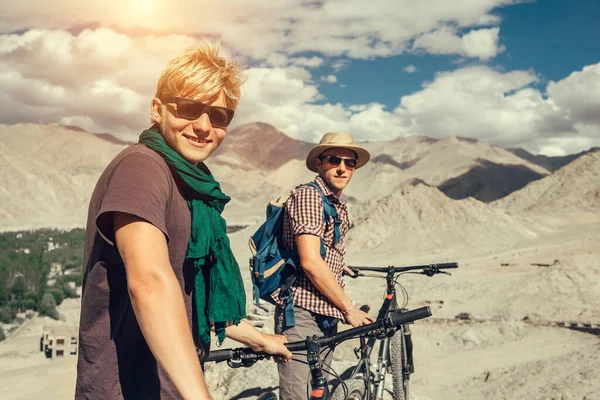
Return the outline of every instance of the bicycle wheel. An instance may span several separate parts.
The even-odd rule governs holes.
[[[357,379],[353,379],[349,380],[345,380],[336,387],[332,393],[331,398],[333,400],[361,400],[365,399],[365,390],[364,381]],[[347,391],[345,390],[347,386]]]
[[[390,339],[390,358],[393,386],[393,392],[394,400],[409,400],[409,385],[408,378],[405,376],[404,371],[407,365],[407,355],[405,338],[404,333],[404,327],[401,327]]]

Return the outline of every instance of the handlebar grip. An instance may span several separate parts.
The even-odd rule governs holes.
[[[298,341],[294,342],[290,342],[285,344],[285,346],[290,352],[299,351],[305,351],[306,349],[306,345],[305,341]]]
[[[391,314],[390,317],[393,325],[396,326],[422,319],[429,317],[432,315],[431,311],[429,306],[423,307],[405,312],[396,311]]]
[[[454,262],[449,262],[451,263],[443,263],[435,264],[435,265],[438,269],[457,268],[458,268],[458,263]]]
[[[208,358],[206,360],[206,362],[217,362],[229,360],[233,358],[234,354],[233,349],[225,349],[221,350],[210,351]]]

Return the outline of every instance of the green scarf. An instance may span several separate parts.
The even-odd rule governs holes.
[[[238,325],[241,319],[246,317],[245,310],[246,301],[244,287],[239,267],[230,248],[230,243],[226,233],[226,221],[221,215],[225,206],[231,199],[221,191],[219,184],[210,173],[205,172],[206,167],[193,165],[165,143],[164,139],[155,126],[141,133],[139,142],[160,154],[173,171],[193,194],[187,203],[191,213],[191,233],[186,254],[186,262],[194,266],[196,270],[194,293],[199,337],[205,344],[210,344],[210,326],[214,325],[219,345],[225,340],[225,327],[231,323]]]

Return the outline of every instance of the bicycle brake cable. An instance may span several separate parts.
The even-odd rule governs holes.
[[[406,289],[402,284],[398,282],[400,275],[402,275],[402,274],[401,272],[394,280],[394,285],[396,288],[400,288],[402,295],[403,300],[400,309],[404,308],[408,305],[409,299],[408,291]]]

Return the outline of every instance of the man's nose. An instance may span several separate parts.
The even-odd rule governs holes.
[[[205,132],[210,132],[212,125],[208,114],[206,113],[202,113],[200,117],[193,122],[193,127],[195,131]]]
[[[346,168],[344,160],[342,159],[338,165],[337,170],[340,173],[342,173],[346,171]]]

